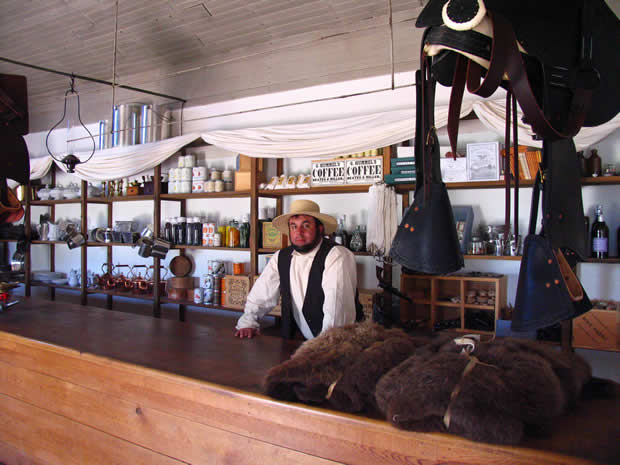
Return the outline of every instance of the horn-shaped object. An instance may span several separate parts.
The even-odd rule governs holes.
[[[445,184],[442,182],[439,166],[439,144],[434,127],[434,79],[427,84],[422,78],[422,72],[418,70],[416,74],[416,169],[416,189],[414,201],[406,213],[397,231],[389,253],[395,261],[410,270],[425,273],[442,274],[456,271],[464,266],[464,262],[458,239],[452,208]]]

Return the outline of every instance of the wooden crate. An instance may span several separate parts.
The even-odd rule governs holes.
[[[494,333],[494,331],[477,330],[467,326],[466,321],[469,312],[489,312],[495,323],[498,319],[501,308],[506,306],[507,276],[493,277],[447,276],[435,276],[415,274],[401,274],[401,291],[413,300],[412,304],[401,299],[401,321],[414,320],[425,322],[431,330],[436,324],[446,320],[457,319],[461,322],[456,331],[483,333]],[[493,304],[467,302],[468,293],[487,293],[492,290],[495,294]]]

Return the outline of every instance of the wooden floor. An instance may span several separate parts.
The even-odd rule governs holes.
[[[619,401],[599,400],[583,403],[578,410],[561,419],[551,436],[543,440],[528,439],[521,447],[504,447],[472,442],[446,434],[424,434],[398,430],[381,420],[302,405],[275,401],[260,394],[262,378],[270,367],[288,358],[301,341],[287,341],[268,334],[251,340],[238,340],[231,335],[236,316],[212,315],[200,325],[71,304],[30,299],[0,314],[0,461],[9,464],[223,464],[238,465],[345,464],[360,465],[419,464],[561,464],[620,463]]]

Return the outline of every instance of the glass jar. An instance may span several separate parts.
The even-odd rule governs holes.
[[[355,229],[351,238],[349,245],[350,250],[355,251],[353,252],[358,252],[362,251],[363,244],[361,234],[360,226],[358,225]]]
[[[240,247],[240,241],[239,222],[236,220],[232,220],[229,225],[228,232],[228,247]]]
[[[182,245],[187,245],[187,221],[186,217],[177,217],[178,233],[178,240],[177,244]]]

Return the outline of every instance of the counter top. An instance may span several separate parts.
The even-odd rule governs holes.
[[[518,447],[473,442],[448,434],[401,431],[382,420],[305,405],[277,401],[261,395],[261,383],[269,368],[289,358],[302,341],[264,335],[250,340],[234,338],[230,320],[209,327],[110,310],[31,298],[0,314],[0,417],[13,420],[0,423],[0,462],[50,464],[84,463],[93,464],[125,463],[192,464],[206,463],[282,465],[286,464],[331,465],[338,463],[357,465],[419,464],[568,465],[620,462],[620,403],[617,398],[589,400],[580,403],[576,410],[561,417],[543,440],[529,437]],[[42,443],[40,437],[51,437],[55,440]]]
[[[154,369],[255,393],[262,393],[261,382],[268,369],[288,359],[302,341],[285,339],[268,335],[242,340],[233,336],[233,325],[216,324],[211,327],[80,305],[34,298],[23,298],[21,302],[4,313],[0,313],[0,331],[9,332],[23,337]]]

